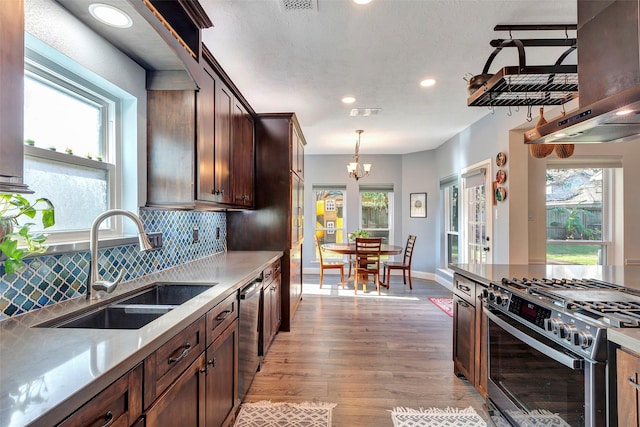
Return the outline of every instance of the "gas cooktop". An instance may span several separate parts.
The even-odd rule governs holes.
[[[509,288],[516,289],[527,294],[541,297],[555,305],[563,307],[570,311],[596,319],[610,326],[617,327],[640,327],[640,292],[617,285],[593,279],[525,279],[503,279],[501,283]]]
[[[551,340],[595,360],[603,360],[606,356],[606,330],[611,327],[622,328],[640,327],[640,292],[617,285],[593,279],[528,279],[504,279],[498,283],[493,283],[484,292],[484,302],[489,309],[500,311],[520,323],[525,325]]]

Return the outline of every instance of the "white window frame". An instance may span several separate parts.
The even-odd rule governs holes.
[[[334,185],[313,185],[312,187],[314,224],[314,237],[318,231],[324,231],[328,235],[334,235],[342,230],[342,233],[344,243],[348,242],[347,219],[347,190],[346,186]],[[332,190],[341,191],[343,195],[343,228],[336,228],[336,224],[331,221],[327,222],[327,227],[318,227],[315,225],[316,221],[316,214],[317,192],[329,191]],[[322,255],[327,259],[341,260],[344,256],[327,252],[326,252]],[[319,258],[317,254],[317,249],[314,244],[314,248],[312,262],[319,262]],[[333,212],[337,211],[337,207],[334,202],[333,210],[329,210]],[[324,210],[327,211],[327,199],[324,202]],[[329,223],[333,223],[333,227],[329,227]]]
[[[457,236],[458,240],[458,247],[457,260],[460,261],[461,257],[460,251],[461,247],[460,228],[460,207],[461,203],[460,180],[458,176],[442,179],[440,185],[443,203],[442,205],[443,211],[443,229],[441,246],[444,254],[442,268],[448,268],[448,266],[452,261],[449,257],[449,244],[451,236]],[[457,219],[458,217],[457,231],[452,231],[451,216],[452,207],[451,204],[451,190],[455,185],[458,189],[458,202],[457,206],[458,212]]]
[[[79,97],[102,106],[102,119],[103,127],[99,153],[103,158],[102,162],[93,161],[79,156],[70,156],[66,154],[37,147],[25,146],[25,157],[49,159],[49,160],[107,171],[107,184],[109,193],[107,197],[108,209],[122,207],[122,195],[121,186],[123,173],[121,164],[122,136],[116,131],[118,127],[117,123],[122,113],[122,100],[108,90],[86,80],[74,72],[32,50],[27,47],[25,51],[25,73],[29,73],[42,82],[54,88]],[[86,229],[70,231],[48,231],[47,245],[51,247],[60,244],[72,242],[88,241],[90,236],[90,224]],[[113,217],[101,223],[100,234],[101,239],[123,236],[123,222],[121,217]],[[85,73],[90,71],[81,70]]]

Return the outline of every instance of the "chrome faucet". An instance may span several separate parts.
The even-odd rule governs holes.
[[[141,251],[147,251],[153,249],[144,231],[142,222],[138,216],[126,210],[118,209],[114,209],[103,212],[95,219],[92,225],[90,233],[90,260],[86,299],[91,299],[91,289],[98,291],[105,291],[109,293],[113,292],[121,281],[124,275],[124,270],[120,269],[119,273],[115,281],[111,282],[100,279],[99,274],[98,233],[100,224],[107,218],[112,216],[121,215],[129,218],[134,221],[138,229],[139,246]]]

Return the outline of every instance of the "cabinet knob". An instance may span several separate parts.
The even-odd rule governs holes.
[[[104,415],[105,423],[101,426],[103,427],[107,427],[113,424],[114,420],[113,412],[109,411]]]

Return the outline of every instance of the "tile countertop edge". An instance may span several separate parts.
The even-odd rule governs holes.
[[[54,425],[126,373],[177,333],[198,319],[226,297],[257,276],[263,268],[281,257],[284,253],[277,251],[232,251],[216,254],[121,284],[108,301],[155,282],[177,282],[206,283],[217,282],[215,286],[138,330],[118,330],[64,329],[32,327],[47,321],[97,304],[78,298],[0,322],[0,425],[12,427],[39,424]]]

